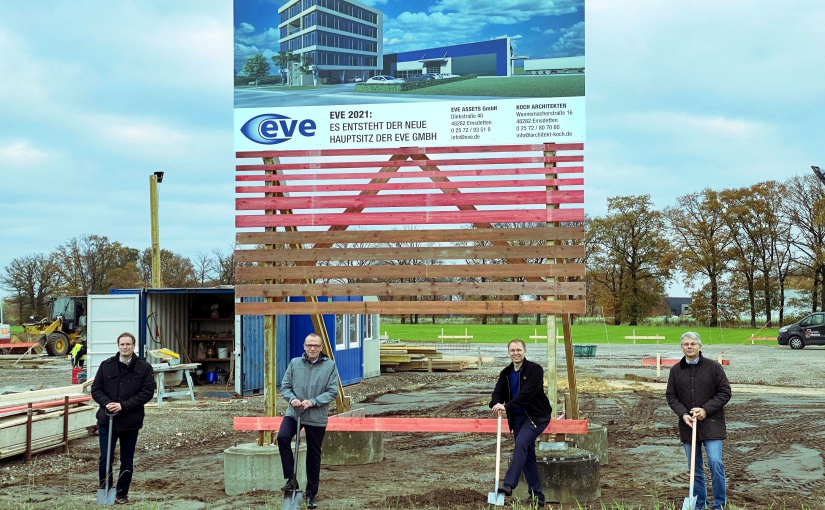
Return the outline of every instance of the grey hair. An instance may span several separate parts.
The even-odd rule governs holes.
[[[696,341],[701,347],[702,343],[700,336],[697,332],[688,331],[681,335],[680,340],[680,345],[685,338],[689,338]]]

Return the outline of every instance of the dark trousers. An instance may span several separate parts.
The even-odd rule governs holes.
[[[116,485],[116,493],[118,498],[127,498],[132,478],[134,456],[139,430],[133,430],[121,431],[115,430],[112,435],[111,454],[110,458],[114,461],[114,454],[118,441],[120,445],[120,467]],[[106,462],[107,458],[106,449],[110,431],[108,427],[99,427],[99,441],[101,454],[99,461],[99,488],[111,489],[114,479],[111,468],[107,484]]]
[[[528,485],[531,496],[540,502],[544,502],[544,496],[541,489],[541,484],[535,451],[536,447],[535,443],[540,434],[546,429],[550,421],[532,424],[525,414],[513,416],[513,431],[515,443],[513,457],[502,483],[514,488],[519,484],[519,476],[523,472]]]
[[[307,479],[307,485],[305,494],[308,498],[317,495],[319,484],[322,448],[322,444],[326,428],[301,424],[301,428],[305,430],[307,449],[306,467]],[[292,441],[297,431],[297,421],[288,415],[283,420],[276,437],[281,459],[284,478],[289,479],[295,478],[294,467],[295,460],[292,449],[293,445]]]

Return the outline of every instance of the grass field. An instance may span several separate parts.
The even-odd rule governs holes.
[[[705,327],[644,326],[573,325],[571,330],[574,344],[628,344],[634,342],[623,337],[632,335],[641,336],[665,336],[664,344],[678,344],[681,334],[688,330],[699,332],[704,345],[750,343],[748,339],[751,335],[759,337],[776,337],[777,329],[709,328]],[[543,342],[545,339],[531,339],[530,335],[546,335],[546,325],[456,325],[422,324],[416,325],[383,323],[380,328],[383,335],[386,331],[388,338],[412,341],[438,342],[443,329],[443,335],[465,335],[465,330],[474,338],[469,342],[478,343],[505,343],[514,338],[519,338],[528,343]],[[461,342],[465,340],[444,340],[450,342]],[[637,342],[656,343],[650,340]]]
[[[503,97],[577,97],[584,96],[585,90],[585,82],[584,75],[575,75],[573,76],[541,76],[498,78],[478,78],[459,81],[412,90],[403,94],[426,95],[490,96]]]

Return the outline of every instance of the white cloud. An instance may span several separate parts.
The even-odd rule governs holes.
[[[0,167],[7,168],[14,168],[18,167],[22,168],[31,169],[31,167],[39,166],[48,161],[56,156],[54,153],[44,150],[25,140],[13,140],[4,143],[0,143]]]

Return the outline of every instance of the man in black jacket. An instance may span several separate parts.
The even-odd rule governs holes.
[[[112,458],[117,441],[120,441],[120,468],[116,486],[116,504],[126,504],[133,471],[133,461],[139,429],[143,427],[144,413],[144,406],[153,396],[155,388],[152,366],[144,360],[139,359],[135,352],[135,337],[130,333],[122,333],[118,338],[118,354],[103,361],[97,371],[91,389],[92,398],[101,406],[96,415],[99,429],[99,439],[101,453],[99,463],[99,488],[110,489],[113,480],[111,468],[107,474],[106,463],[109,434],[112,434]],[[108,414],[115,413],[112,430],[109,430],[109,418]]]
[[[542,366],[525,359],[527,345],[521,340],[515,339],[508,342],[508,354],[513,362],[500,372],[489,406],[495,414],[506,413],[509,427],[513,433],[515,441],[513,458],[499,490],[509,497],[518,484],[520,475],[523,471],[533,501],[540,507],[544,507],[545,499],[542,491],[535,450],[535,443],[540,434],[546,429],[551,419],[552,409],[543,387],[544,382]]]
[[[713,509],[723,509],[726,505],[726,478],[722,457],[722,443],[726,436],[726,429],[724,407],[731,398],[731,388],[722,365],[713,360],[703,357],[701,353],[702,343],[699,334],[694,332],[687,332],[682,335],[680,342],[685,356],[670,370],[666,392],[666,398],[669,405],[679,418],[679,426],[680,438],[683,443],[689,466],[691,455],[695,455],[695,474],[693,494],[697,496],[697,509],[707,508],[707,488],[703,464],[702,445],[707,455],[712,482],[713,502]],[[695,420],[697,429],[697,447],[695,452],[691,452],[692,428]]]

